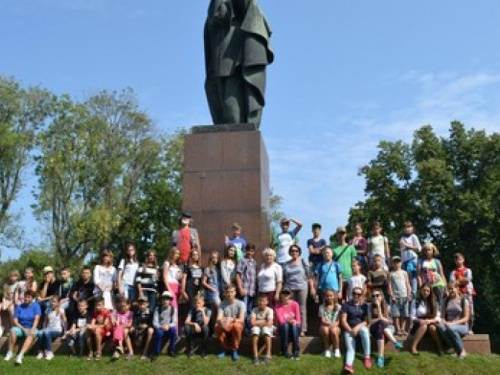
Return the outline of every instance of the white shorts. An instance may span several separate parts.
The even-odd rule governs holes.
[[[251,332],[252,336],[273,336],[273,327],[265,326],[261,328],[256,326],[251,328]]]

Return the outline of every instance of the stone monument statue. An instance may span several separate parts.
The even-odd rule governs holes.
[[[204,36],[206,75],[205,89],[211,114],[214,124],[231,124],[252,123],[258,130],[262,117],[262,110],[265,104],[266,66],[272,63],[274,58],[269,42],[271,31],[268,22],[255,0],[211,0],[205,25]]]

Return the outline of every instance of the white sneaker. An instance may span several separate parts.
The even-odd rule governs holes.
[[[20,365],[22,364],[23,356],[24,355],[20,354],[16,357],[15,362],[15,364]]]
[[[341,358],[341,354],[339,349],[335,349],[334,356],[336,358]]]
[[[50,361],[51,360],[54,358],[54,355],[52,351],[48,351],[46,354],[45,359]]]
[[[13,352],[12,351],[8,351],[5,356],[4,359],[5,361],[9,361],[11,360],[13,356]]]
[[[327,349],[326,351],[325,349],[324,356],[327,358],[331,358],[332,355],[331,350]]]
[[[2,326],[0,326],[0,337],[2,337],[4,332],[4,327]]]
[[[44,358],[44,352],[41,351],[37,354],[36,359],[38,360],[42,360],[40,359]]]

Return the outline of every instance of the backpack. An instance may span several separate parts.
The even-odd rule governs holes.
[[[197,231],[195,228],[191,228],[190,226],[189,231],[190,229],[191,242],[191,246],[192,248],[197,247],[196,237],[197,235]],[[173,246],[177,246],[178,242],[179,230],[175,230],[172,234],[171,245]]]

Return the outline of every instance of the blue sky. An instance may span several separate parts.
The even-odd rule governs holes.
[[[498,25],[500,2],[493,0],[476,1],[426,0],[415,2],[390,0],[368,1],[319,0],[310,2],[291,0],[259,0],[273,30],[272,42],[276,62],[268,68],[267,102],[261,128],[270,157],[271,185],[284,199],[283,210],[292,217],[302,220],[305,226],[300,236],[303,243],[309,236],[310,223],[322,222],[327,235],[346,222],[349,208],[364,197],[364,179],[357,175],[359,169],[376,155],[379,140],[411,139],[413,130],[430,123],[441,135],[446,135],[451,120],[459,120],[471,127],[497,132],[500,121],[500,31]],[[0,74],[14,77],[25,85],[40,85],[60,94],[67,92],[78,99],[100,90],[133,87],[142,106],[150,113],[160,131],[171,132],[178,128],[211,123],[204,93],[203,25],[209,0],[150,0],[146,1],[114,0],[0,0]],[[23,214],[22,222],[29,238],[41,238],[42,229],[36,226],[30,212],[32,178],[26,170],[26,185],[15,208]],[[2,258],[17,256],[17,251],[3,249]]]

